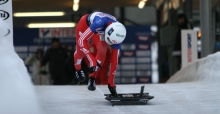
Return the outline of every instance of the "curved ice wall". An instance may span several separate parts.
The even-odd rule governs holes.
[[[23,62],[16,53],[15,54],[14,48],[8,40],[3,36],[7,35],[7,26],[1,19],[0,21],[0,114],[41,114],[38,102],[35,91],[34,92],[34,87],[29,76],[26,68]]]

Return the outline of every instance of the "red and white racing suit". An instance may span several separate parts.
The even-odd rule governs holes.
[[[107,43],[103,40],[104,35],[104,31],[106,27],[112,23],[117,21],[114,17],[108,14],[100,12],[96,12],[94,13],[85,15],[81,18],[76,27],[76,50],[74,54],[74,63],[76,70],[80,70],[81,68],[81,64],[82,58],[86,56],[89,61],[90,65],[90,67],[95,66],[97,66],[97,62],[102,66],[105,60],[107,51],[109,47]],[[111,51],[110,70],[110,75],[108,81],[111,87],[115,87],[114,80],[115,75],[118,62],[118,57],[119,51],[121,44],[115,44],[110,46],[112,47]],[[95,57],[93,56],[89,50],[88,46],[88,42],[91,37],[95,45],[97,50],[97,53]],[[90,77],[95,77],[97,73],[100,70],[96,69],[98,70],[90,74]]]

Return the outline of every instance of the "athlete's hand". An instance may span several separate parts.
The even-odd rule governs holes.
[[[97,66],[100,68],[102,68],[99,62],[97,62]]]
[[[99,66],[93,66],[89,68],[89,73],[92,73],[98,70]]]
[[[89,73],[92,73],[98,70],[98,68],[102,68],[100,64],[97,62],[97,66],[93,66],[89,68]]]

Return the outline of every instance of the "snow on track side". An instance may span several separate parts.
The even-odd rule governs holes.
[[[190,64],[181,70],[179,71],[170,78],[167,82],[168,83],[188,82],[203,82],[214,83],[218,83],[220,80],[220,52],[213,54],[206,57],[198,60]]]

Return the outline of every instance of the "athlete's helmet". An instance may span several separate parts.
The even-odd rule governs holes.
[[[108,45],[117,44],[121,43],[125,38],[126,36],[126,30],[123,24],[122,24],[118,22],[115,22],[111,24],[106,28],[105,33],[105,40]]]

